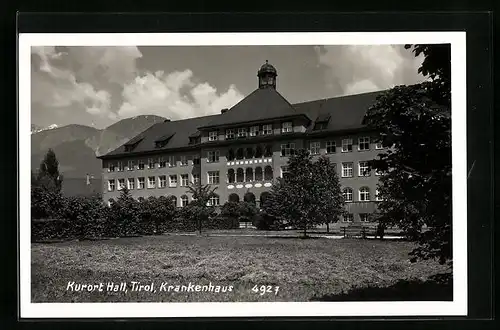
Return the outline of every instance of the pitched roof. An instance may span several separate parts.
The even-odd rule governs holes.
[[[218,115],[212,115],[210,116],[199,117],[175,121],[167,121],[155,124],[150,127],[139,135],[143,138],[132,151],[134,153],[144,152],[158,150],[180,148],[188,146],[189,141],[189,137],[197,132],[199,127],[205,125],[216,117]],[[130,153],[124,150],[127,143],[114,150],[97,158],[106,158],[107,156],[111,156]],[[156,142],[157,141],[170,136],[168,142],[160,148],[158,146]]]
[[[299,103],[292,105],[271,87],[255,91],[226,112],[222,114],[187,119],[175,121],[168,121],[155,124],[142,133],[132,139],[139,142],[131,152],[135,153],[189,147],[190,137],[197,137],[201,135],[198,128],[262,120],[293,115],[305,115],[312,120],[307,129],[307,133],[337,131],[364,128],[362,121],[367,111],[382,91],[331,98]],[[107,154],[97,158],[103,158],[131,153],[124,150],[128,142]],[[166,143],[160,147],[154,142],[166,137],[170,137]],[[320,130],[313,129],[317,120],[324,122]]]
[[[303,113],[297,112],[289,102],[279,93],[273,88],[260,88],[257,89],[227,111],[219,115],[206,125],[206,127],[219,126],[237,123],[249,122],[289,116],[303,115]]]
[[[375,92],[351,95],[298,103],[293,105],[297,112],[306,113],[313,121],[308,128],[309,132],[313,130],[314,124],[318,119],[321,121],[330,116],[326,128],[322,131],[333,131],[351,129],[356,129],[366,127],[362,123],[364,117],[368,109],[375,101],[377,96],[384,91]]]

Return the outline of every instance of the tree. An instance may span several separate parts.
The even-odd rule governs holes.
[[[307,230],[321,224],[327,223],[331,221],[332,217],[343,212],[344,204],[339,184],[334,165],[325,158],[321,158],[314,164],[308,150],[298,150],[295,154],[290,157],[288,163],[288,174],[285,179],[278,179],[276,183],[272,187],[270,195],[263,206],[265,212],[292,227],[299,228],[303,231],[303,236],[307,238]]]
[[[411,252],[412,260],[436,258],[443,264],[452,257],[451,224],[452,198],[451,143],[451,122],[449,45],[407,45],[407,48],[412,48],[416,55],[424,53],[425,59],[419,71],[423,74],[429,76],[430,80],[419,84],[408,86],[398,86],[383,93],[369,109],[364,121],[367,126],[381,133],[380,141],[387,150],[379,155],[377,159],[370,162],[371,167],[382,173],[379,183],[379,197],[383,200],[379,202],[378,213],[379,220],[382,225],[397,225],[411,237],[419,242],[419,246]]]
[[[148,202],[137,202],[132,198],[128,189],[125,186],[121,191],[117,200],[111,203],[110,212],[111,222],[117,226],[111,230],[117,236],[130,236],[137,235],[141,232],[140,225],[140,220],[146,206],[143,204]]]
[[[203,224],[208,222],[215,214],[215,210],[213,206],[209,204],[210,199],[216,195],[215,191],[217,188],[207,184],[208,185],[202,185],[188,186],[188,191],[186,192],[192,194],[192,201],[186,206],[181,210],[181,214],[186,220],[195,222],[197,228],[200,235],[202,234],[202,230]]]
[[[49,149],[41,163],[38,171],[37,180],[38,185],[42,186],[48,189],[55,189],[56,191],[60,191],[62,186],[62,176],[60,175],[58,167],[59,163],[55,154],[53,150]]]

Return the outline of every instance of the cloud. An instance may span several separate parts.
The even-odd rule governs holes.
[[[143,56],[136,46],[117,46],[109,47],[99,46],[85,47],[68,47],[68,53],[73,61],[77,63],[75,73],[78,78],[86,81],[94,79],[97,76],[102,76],[108,81],[113,83],[122,84],[131,80],[137,75],[136,61]]]
[[[154,73],[146,73],[143,75],[135,78],[135,80],[125,85],[123,90],[122,95],[124,101],[117,114],[120,118],[124,118],[134,116],[141,114],[153,114],[169,118],[173,120],[220,113],[220,109],[231,107],[242,99],[243,95],[232,85],[224,92],[218,92],[216,88],[205,82],[201,83],[195,83],[192,70],[187,69],[183,71],[177,71],[166,74],[162,71],[158,71]]]
[[[420,82],[426,78],[416,72],[423,60],[422,56],[415,58],[413,54],[408,50],[404,49],[403,45],[368,45],[364,46],[352,45],[348,46],[318,46],[314,48],[316,52],[319,64],[326,67],[325,76],[325,82],[328,88],[338,95],[343,95],[387,89],[402,84],[412,84]]]
[[[41,104],[48,107],[57,108],[83,108],[89,113],[95,115],[106,116],[110,113],[111,97],[109,92],[105,90],[99,90],[89,83],[77,81],[76,77],[72,71],[60,67],[59,62],[67,53],[57,51],[55,47],[32,47],[32,53],[35,57],[32,63],[32,102]]]

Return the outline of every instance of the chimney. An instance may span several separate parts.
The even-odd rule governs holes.
[[[227,112],[229,110],[226,108],[221,110],[221,114],[223,114]]]

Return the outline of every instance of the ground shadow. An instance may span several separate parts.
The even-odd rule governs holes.
[[[437,274],[426,281],[416,280],[401,280],[389,287],[383,287],[371,286],[355,288],[345,293],[329,295],[325,295],[320,297],[314,297],[309,300],[314,301],[453,301],[453,290],[452,277],[450,273],[445,274]]]

